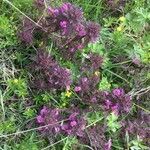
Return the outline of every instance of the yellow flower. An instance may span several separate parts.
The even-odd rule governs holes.
[[[14,79],[13,81],[16,85],[17,84],[19,80],[18,79]]]
[[[97,76],[101,75],[100,74],[100,72],[99,71],[95,71],[94,75],[95,74]]]
[[[124,27],[120,26],[118,28],[117,26],[117,31],[120,32],[124,29],[122,28]]]
[[[72,92],[68,91],[65,93],[65,96],[69,98],[72,94]]]
[[[123,16],[122,16],[118,19],[122,22],[123,22],[127,19]]]
[[[43,40],[39,45],[39,46],[43,46],[44,42],[43,44]]]

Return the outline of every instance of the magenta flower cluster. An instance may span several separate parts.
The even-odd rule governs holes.
[[[73,57],[73,56],[77,50],[82,49],[90,42],[94,42],[98,39],[99,35],[100,27],[97,23],[85,21],[87,20],[84,18],[82,9],[77,7],[78,6],[73,5],[70,3],[64,3],[63,5],[57,8],[53,8],[49,7],[47,11],[48,11],[48,15],[46,18],[46,26],[47,30],[51,32],[55,32],[61,36],[62,38],[62,40],[56,41],[57,45],[61,50],[65,51],[68,55],[68,57]],[[51,28],[50,30],[48,29]]]
[[[37,25],[32,26],[33,23],[27,23],[32,21],[24,19],[24,23],[25,22],[22,27],[22,31],[20,34],[21,40],[27,43],[28,43],[32,44],[34,39],[36,38],[35,34],[40,33],[42,32],[41,37],[40,39],[46,42],[45,40],[48,40],[49,37],[53,40],[63,55],[69,58],[72,58],[76,52],[77,51],[84,48],[89,42],[93,42],[97,41],[100,33],[100,28],[99,24],[93,22],[87,21],[86,20],[83,14],[83,13],[82,9],[70,3],[63,3],[62,6],[54,8],[50,7],[46,8],[47,10],[47,14],[39,21],[39,25],[42,27],[36,26]],[[37,1],[37,6],[43,6],[44,2],[40,0]],[[30,28],[30,30],[27,29]]]
[[[47,52],[43,52],[43,50],[39,50],[39,52],[38,52],[34,66],[34,68],[36,68],[35,76],[35,80],[34,85],[40,90],[48,90],[53,89],[55,90],[70,89],[70,86],[72,82],[71,75],[71,73],[69,69],[61,67]],[[38,73],[38,77],[37,75]],[[40,75],[42,76],[39,76]]]
[[[129,113],[132,105],[131,98],[122,88],[116,88],[111,91],[99,91],[98,86],[101,81],[100,74],[103,59],[98,53],[90,53],[86,55],[86,58],[80,58],[74,59],[77,53],[84,48],[91,42],[97,41],[99,37],[100,27],[98,23],[87,21],[84,16],[82,9],[70,3],[64,3],[59,7],[54,8],[50,7],[46,8],[46,15],[38,22],[38,26],[29,20],[25,19],[22,26],[22,31],[19,35],[22,41],[34,46],[34,48],[38,49],[36,58],[32,67],[34,71],[33,76],[33,87],[40,91],[47,91],[49,92],[58,98],[64,91],[69,95],[66,96],[73,94],[70,101],[71,107],[68,107],[63,110],[59,108],[49,107],[44,106],[40,111],[36,119],[37,124],[41,127],[40,132],[47,135],[57,135],[62,134],[76,137],[85,143],[89,144],[96,149],[111,150],[112,140],[106,137],[106,125],[99,125],[101,124],[92,125],[87,128],[88,122],[85,117],[85,114],[92,108],[100,110],[107,114],[114,112],[117,116]],[[66,58],[70,59],[76,66],[79,73],[74,81],[72,79],[72,75],[70,70],[62,66],[57,62],[57,58],[45,51],[50,38],[57,47],[57,51],[63,55]],[[45,6],[44,1],[40,0],[37,0],[36,5],[41,12]],[[38,44],[40,48],[36,48]],[[72,106],[76,107],[73,110]],[[76,65],[74,62],[76,59]],[[83,111],[86,109],[87,112]],[[37,40],[37,35],[39,36]]]
[[[22,42],[24,42],[30,44],[32,43],[34,38],[33,33],[33,29],[35,26],[35,24],[29,20],[25,18],[22,23],[21,32],[19,32],[19,36]]]
[[[42,126],[47,125],[49,126],[45,127],[44,126],[41,130],[40,128],[40,131],[51,134],[58,133],[60,130],[59,124],[60,118],[59,120],[60,110],[56,109],[48,109],[48,108],[44,106],[41,110],[39,115],[37,117],[37,123]]]
[[[36,119],[37,119],[37,123],[42,126],[47,126],[39,130],[43,133],[55,134],[59,134],[58,133],[76,136],[81,137],[85,136],[85,130],[84,132],[86,125],[86,121],[81,113],[74,111],[68,112],[63,116],[62,114],[63,110],[57,109],[53,108],[55,109],[47,108],[45,105],[40,111],[40,112]],[[63,122],[60,121],[64,120],[63,121]]]
[[[86,128],[87,122],[85,118],[85,114],[82,112],[78,110],[80,110],[79,108],[75,108],[67,109],[66,114],[62,115],[62,114],[64,111],[64,110],[53,108],[48,108],[45,106],[40,110],[39,114],[36,119],[37,123],[43,128],[40,128],[39,132],[41,132],[46,135],[52,135],[50,134],[56,135],[61,134],[73,136],[77,136],[82,141],[84,141],[84,143],[88,144],[90,143],[92,147],[101,148],[105,150],[111,150],[111,144],[112,146],[111,139],[110,139],[107,141],[105,134],[106,127],[98,125],[87,128],[87,126]],[[90,137],[90,142],[89,140]]]
[[[103,102],[105,102],[104,106],[105,110],[107,110],[117,113],[115,114],[129,113],[131,109],[132,105],[131,101],[131,97],[127,94],[126,94],[122,88],[115,88],[117,89],[113,89],[112,92],[105,92],[104,97],[105,101]]]
[[[137,138],[138,135],[140,139],[144,141],[145,141],[146,145],[149,146],[150,146],[150,140],[149,142],[150,132],[150,117],[149,113],[147,113],[143,111],[139,110],[141,111],[138,111],[136,118],[135,117],[131,117],[133,118],[129,120],[129,119],[125,121],[122,122],[122,133],[128,133],[130,136],[131,134],[133,139]],[[123,135],[122,135],[123,137],[125,136]]]
[[[108,91],[103,92],[98,90],[97,89],[96,87],[99,82],[99,78],[95,75],[95,78],[94,75],[92,79],[85,78],[81,78],[79,85],[75,87],[75,91],[80,97],[84,103],[89,104],[97,104],[102,107],[105,111],[112,112],[113,112],[117,115],[122,114],[126,114],[130,112],[132,105],[131,101],[131,97],[127,94],[125,93],[123,89],[120,88],[112,90],[112,92],[106,92]]]
[[[91,73],[89,74],[96,72],[97,70],[98,72],[101,67],[103,62],[103,59],[99,54],[95,53],[90,53],[82,64],[80,70],[81,68],[81,71],[85,73],[86,72]]]
[[[111,150],[112,143],[111,139],[107,140],[106,141],[105,133],[106,127],[101,125],[98,125],[91,127],[87,130],[89,138],[90,138],[91,142],[91,146],[95,148],[95,149],[110,150]]]

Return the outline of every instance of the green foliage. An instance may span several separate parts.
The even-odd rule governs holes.
[[[12,1],[14,5],[18,8],[22,10],[22,9],[26,10],[25,9],[29,10],[30,7],[33,6],[33,0],[22,0],[24,1],[20,0],[14,0]]]
[[[77,144],[78,141],[76,137],[68,137],[67,140],[64,141],[64,145],[62,149],[63,150],[71,150],[74,144]]]
[[[25,79],[18,78],[20,79],[9,79],[7,82],[8,88],[9,86],[9,91],[10,95],[13,94],[15,94],[19,97],[24,97],[28,95],[27,84]]]
[[[98,112],[94,111],[95,112],[91,112],[87,113],[86,118],[86,119],[88,122],[88,124],[89,126],[97,123],[98,122],[99,122],[103,119],[102,112]]]
[[[101,82],[100,80],[99,89],[102,90],[110,90],[111,86],[110,82],[108,81],[107,77],[104,77],[103,75]]]
[[[109,129],[107,130],[114,132],[116,132],[121,126],[118,121],[118,116],[114,114],[116,113],[111,113],[106,119],[107,121],[107,125]]]
[[[1,122],[0,125],[0,134],[7,133],[14,132],[16,128],[15,119],[14,117],[10,117],[10,118],[6,120]]]
[[[139,32],[143,31],[146,26],[150,20],[150,12],[148,8],[144,9],[146,8],[141,7],[139,8],[134,9],[131,13],[129,13],[126,15],[127,19],[128,28],[130,28],[135,32]]]
[[[54,105],[58,105],[59,104],[52,94],[47,92],[42,92],[44,93],[38,93],[38,94],[34,96],[34,100],[37,105],[42,105],[47,103],[51,103],[49,104],[54,103]]]
[[[111,64],[110,60],[108,56],[108,54],[105,49],[104,44],[102,43],[96,42],[98,43],[93,44],[89,44],[87,50],[86,48],[85,52],[93,52],[98,54],[103,57],[103,61],[102,66],[103,69],[108,67],[112,65]]]
[[[148,49],[144,50],[141,46],[137,45],[132,46],[134,47],[133,52],[135,55],[135,57],[139,59],[140,60],[142,61],[140,62],[147,63],[147,65],[150,61],[150,49]]]
[[[13,146],[13,150],[39,150],[38,146],[35,142],[35,136],[31,135],[31,137],[27,137],[20,142],[20,144],[16,144],[14,148]]]
[[[15,35],[16,35],[16,28],[12,21],[12,20],[11,16],[10,18],[6,17],[3,13],[3,15],[0,15],[0,49],[5,48],[5,47],[15,45],[17,43],[17,39]]]
[[[143,144],[143,140],[139,138],[141,137],[137,136],[137,139],[133,140],[129,142],[129,148],[132,150],[149,150],[149,147],[148,147]]]
[[[36,110],[32,108],[26,108],[26,109],[23,114],[27,120],[28,119],[33,118],[36,114]]]

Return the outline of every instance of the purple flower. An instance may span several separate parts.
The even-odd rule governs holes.
[[[52,32],[56,33],[53,37],[52,35],[52,39],[56,44],[57,46],[60,50],[65,58],[70,59],[72,59],[75,55],[76,52],[80,49],[80,50],[84,48],[89,42],[93,42],[97,40],[99,33],[99,26],[95,23],[91,22],[87,22],[83,15],[83,13],[82,9],[70,3],[64,3],[62,6],[55,8],[48,7],[47,12],[47,16],[40,22],[43,26],[44,29],[49,32],[43,33],[49,36],[49,34],[54,33]],[[55,35],[60,35],[56,37]],[[63,37],[63,38],[60,37],[64,36]]]
[[[81,24],[77,24],[75,27],[76,32],[77,30],[77,35],[81,36],[82,37],[86,35],[86,31],[85,26]]]
[[[33,30],[35,27],[34,23],[29,20],[25,18],[23,21],[22,28],[21,29],[21,33],[20,31],[19,36],[22,42],[24,42],[26,44],[32,44],[34,39],[33,34]]]
[[[80,86],[76,86],[74,90],[76,91],[74,92],[77,92],[81,91],[81,87]]]
[[[67,26],[67,22],[66,21],[62,21],[61,20],[60,25],[62,28],[66,28]]]
[[[92,75],[88,77],[81,77],[78,82],[76,86],[77,87],[80,87],[79,89],[81,90],[79,91],[78,92],[78,88],[76,88],[75,92],[77,93],[84,103],[88,104],[92,104],[96,103],[98,104],[101,100],[102,95],[101,91],[98,90],[97,87],[100,80],[99,76],[95,75]]]
[[[127,132],[128,133],[130,137],[137,138],[138,135],[143,141],[146,145],[150,146],[150,142],[143,139],[148,139],[150,136],[150,115],[147,113],[143,111],[139,110],[137,114],[137,116],[135,116],[135,113],[129,121],[129,119],[123,122],[122,125],[123,123],[122,130],[122,135],[124,138],[125,134],[123,133]]]
[[[106,110],[110,110],[112,113],[112,111],[116,113],[116,114],[129,113],[131,109],[132,105],[131,97],[127,94],[125,93],[123,89],[119,88],[115,89],[113,89],[112,92],[110,92],[106,94],[104,94],[104,109]],[[109,98],[109,102],[108,100]]]
[[[41,114],[37,116],[37,122],[40,126],[47,125],[47,127],[42,127],[44,128],[40,131],[46,134],[58,133],[60,130],[60,125],[59,121],[61,120],[60,111],[59,109],[51,109],[44,106],[41,110],[40,113]]]
[[[102,55],[101,57],[99,54],[95,53],[90,53],[84,61],[81,66],[82,71],[86,73],[87,72],[94,74],[96,74],[94,73],[98,74],[100,68],[101,68],[103,61]]]
[[[134,64],[139,66],[140,64],[141,63],[139,58],[133,58],[132,61]]]
[[[112,105],[112,102],[108,99],[106,99],[105,102],[105,106],[106,110],[110,109]]]
[[[38,115],[37,118],[36,118],[38,123],[44,123],[44,118],[40,115]]]
[[[73,127],[77,125],[77,122],[76,121],[72,121],[71,123],[70,121],[70,125]]]
[[[118,104],[111,106],[111,108],[112,112],[113,112],[117,115],[118,115],[119,109],[119,108]]]
[[[92,103],[96,103],[97,102],[97,98],[96,97],[92,97],[91,100]]]
[[[64,89],[68,89],[66,88],[70,87],[72,81],[71,80],[71,72],[67,69],[62,67],[49,55],[41,50],[38,53],[34,67],[34,68],[38,68],[35,70],[40,73],[41,77],[40,79],[37,79],[36,80],[37,76],[35,76],[35,81],[38,80],[42,83],[38,85],[38,87],[39,89],[44,90],[57,89],[55,90]]]
[[[124,111],[127,113],[129,113],[131,109],[132,105],[131,100],[131,96],[126,94],[124,97],[124,102],[122,99],[123,106],[124,104]]]
[[[71,9],[69,8],[73,8],[72,7],[71,3],[64,3],[61,7],[61,12],[64,13],[65,13]]]
[[[101,66],[103,62],[103,58],[99,55],[95,53],[91,53],[90,56],[89,61],[90,59],[91,65],[93,70],[96,71],[99,69],[100,69]]]
[[[112,91],[112,92],[114,96],[120,97],[124,95],[125,94],[123,89],[119,88],[117,88]]]
[[[43,116],[48,113],[48,110],[46,106],[45,106],[41,109],[40,114],[42,116]]]
[[[90,143],[91,147],[95,148],[96,149],[100,149],[104,150],[106,146],[105,144],[106,144],[105,129],[105,127],[100,125],[96,125],[96,126],[91,127],[87,129],[88,137],[90,139]]]
[[[100,32],[100,25],[96,23],[92,22],[88,22],[87,25],[87,36],[86,34],[87,39],[91,42],[96,42],[98,40]]]
[[[61,128],[65,134],[79,136],[79,137],[83,137],[83,136],[85,133],[84,129],[85,131],[86,122],[83,117],[82,115],[77,112],[71,112],[73,113],[69,112],[72,114],[69,115],[69,119],[65,122],[64,123],[61,127]],[[72,111],[74,111],[73,109]]]
[[[104,150],[111,150],[112,142],[112,140],[110,138],[109,141],[106,143],[105,144]]]
[[[68,129],[68,124],[63,124],[65,125],[61,125],[61,129],[65,131]]]
[[[75,120],[75,118],[80,114],[78,112],[74,112],[69,116],[69,120]]]

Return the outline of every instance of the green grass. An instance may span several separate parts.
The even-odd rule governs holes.
[[[73,144],[77,145],[81,150],[92,149],[90,146],[80,144],[76,137],[60,137],[57,141],[53,141],[50,136],[49,139],[45,139],[37,132],[39,128],[35,125],[35,118],[39,108],[43,105],[49,104],[53,101],[57,107],[63,108],[69,104],[69,100],[65,97],[63,92],[55,97],[60,98],[59,105],[53,96],[49,93],[44,92],[40,93],[34,93],[30,87],[30,82],[32,82],[32,77],[27,66],[32,62],[31,58],[37,51],[32,47],[22,47],[17,35],[20,27],[20,23],[21,19],[27,16],[33,20],[39,15],[33,7],[33,0],[14,0],[9,3],[5,0],[0,5],[0,150],[59,150],[61,146],[63,150],[71,150]],[[150,91],[150,77],[149,73],[150,69],[150,29],[149,25],[150,21],[150,2],[143,0],[134,0],[130,3],[121,11],[119,15],[113,15],[111,11],[105,3],[104,0],[68,0],[71,2],[82,7],[85,13],[87,20],[92,20],[101,24],[101,31],[100,40],[98,43],[91,45],[84,49],[83,56],[91,50],[100,54],[105,58],[105,62],[103,65],[103,69],[100,73],[102,77],[102,81],[98,89],[109,90],[115,87],[124,87],[132,95],[134,100],[133,111],[140,109],[146,112],[150,113],[149,97],[147,93]],[[49,46],[50,50],[58,59],[62,66],[66,66],[74,72],[74,77],[77,74],[75,66],[70,63],[64,63],[55,52],[52,43]],[[118,120],[113,115],[108,118],[110,130],[115,131],[119,129]],[[128,139],[127,143],[128,145],[128,149],[134,146],[146,148],[140,143],[142,143],[142,141],[135,139],[132,140]],[[120,140],[114,137],[113,149],[115,150],[124,149],[124,146]],[[103,121],[99,113],[88,119],[91,124]],[[138,58],[142,65],[139,69],[132,68],[131,63],[134,58]],[[58,5],[62,3],[62,0],[58,0],[50,3],[53,5]],[[137,103],[138,96],[144,100],[141,104]],[[121,22],[118,18],[122,16],[125,16],[125,21]],[[121,31],[116,31],[119,26],[123,28]]]

